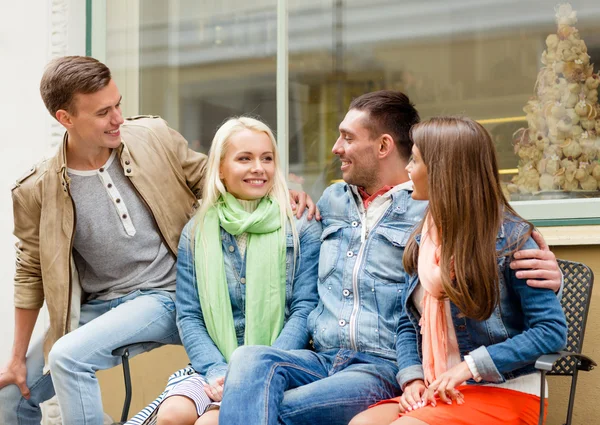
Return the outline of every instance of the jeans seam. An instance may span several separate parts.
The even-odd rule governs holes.
[[[155,317],[155,319],[145,324],[144,328],[140,329],[131,333],[126,337],[120,339],[119,341],[124,341],[131,338],[134,335],[139,334],[142,329],[146,329],[164,317],[173,312],[169,311],[165,311],[159,316]],[[84,361],[90,358],[97,353],[103,349],[100,348],[88,354],[89,355],[79,360]],[[117,348],[122,346],[124,344],[118,343]],[[175,334],[175,331],[169,335],[171,336]],[[147,342],[146,340],[141,342]]]
[[[319,378],[320,379],[324,379],[328,376],[324,376],[313,371],[309,369],[305,368],[293,363],[287,362],[278,362],[272,367],[278,367],[283,366],[292,368],[306,372],[311,375]]]
[[[179,334],[179,332],[177,328],[176,329],[176,330],[164,338],[157,342],[161,344],[167,344],[166,342],[164,343],[162,342],[166,340],[167,340],[175,335]]]
[[[22,421],[21,415],[19,415],[19,410],[20,412],[21,407],[26,399],[22,396],[21,397],[17,405],[17,415],[18,425],[24,425]],[[39,406],[38,404],[38,408],[41,409]]]
[[[268,413],[270,388],[273,376],[277,368],[285,366],[289,367],[306,372],[311,375],[319,378],[324,380],[325,377],[315,373],[310,370],[289,362],[278,362],[272,365],[268,378],[266,392],[265,391],[264,410],[265,424],[269,424],[269,411]]]
[[[378,399],[373,400],[369,397],[365,397],[357,399],[349,400],[341,400],[337,402],[324,403],[316,404],[311,404],[308,406],[299,408],[279,415],[282,418],[287,418],[296,414],[312,410],[318,408],[329,406],[337,406],[354,405],[358,402],[365,401],[369,401],[369,404],[373,402]]]
[[[85,405],[81,389],[81,385],[79,381],[79,375],[77,375],[77,385],[79,390],[78,392],[82,410],[84,423],[81,425],[85,425],[87,422],[87,415],[85,411]],[[61,415],[62,417],[62,413],[61,411]]]

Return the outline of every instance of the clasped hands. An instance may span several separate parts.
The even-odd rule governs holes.
[[[412,381],[406,385],[402,396],[400,397],[399,406],[400,413],[405,413],[426,406],[430,404],[435,407],[438,401],[444,402],[448,404],[455,402],[460,405],[464,403],[464,397],[462,393],[456,389],[466,381],[474,377],[473,376],[466,362],[462,362],[443,373],[428,386],[426,386],[423,380],[419,379]]]

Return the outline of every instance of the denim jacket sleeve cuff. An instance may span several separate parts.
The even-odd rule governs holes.
[[[564,288],[564,275],[562,271],[563,270],[560,270],[561,274],[561,282],[560,287],[557,293],[557,297],[559,301],[562,301],[563,292]]]
[[[477,370],[482,379],[482,380],[490,382],[500,383],[505,381],[504,376],[499,372],[488,351],[485,346],[482,346],[469,353],[475,364]]]
[[[226,375],[228,369],[228,365],[218,365],[220,366],[215,366],[209,369],[206,374],[206,380],[211,384],[213,384],[216,379],[220,377],[222,377]]]
[[[396,376],[397,381],[401,389],[404,390],[404,387],[410,382],[414,380],[419,379],[424,380],[424,374],[423,370],[422,365],[414,365],[405,368],[399,371]]]

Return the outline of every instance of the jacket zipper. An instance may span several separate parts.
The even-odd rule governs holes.
[[[353,307],[349,321],[350,322],[349,327],[350,346],[355,351],[359,351],[356,342],[357,337],[356,326],[357,315],[360,304],[358,286],[358,274],[364,253],[364,248],[367,242],[369,231],[367,228],[367,212],[366,209],[361,215],[362,224],[361,229],[361,245],[353,271],[352,280],[354,299]],[[376,228],[380,222],[387,214],[388,208],[379,218],[372,228],[371,230]],[[390,207],[393,207],[393,203]]]

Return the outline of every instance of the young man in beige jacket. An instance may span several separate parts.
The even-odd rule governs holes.
[[[55,155],[35,166],[17,182],[12,191],[14,208],[14,233],[18,239],[15,282],[15,332],[12,357],[0,373],[0,424],[39,424],[41,420],[40,404],[57,393],[64,425],[102,425],[103,413],[100,388],[94,372],[118,365],[121,360],[111,352],[121,346],[139,343],[132,351],[132,355],[166,344],[180,344],[175,318],[175,285],[176,255],[181,230],[191,217],[201,196],[206,156],[189,149],[185,139],[158,117],[146,116],[122,119],[121,96],[108,68],[93,58],[73,56],[56,59],[48,65],[41,82],[41,95],[48,110],[66,129],[64,141]],[[50,326],[43,341],[29,341],[43,303],[48,307]],[[298,194],[298,210],[304,210],[305,194]]]

